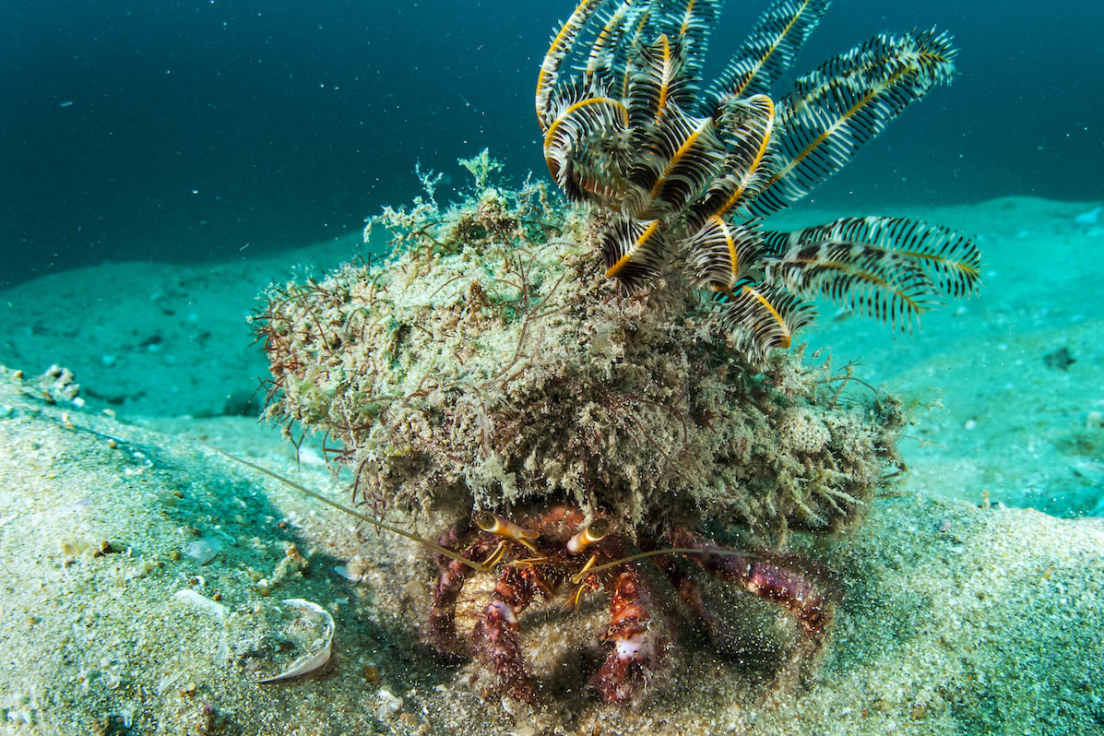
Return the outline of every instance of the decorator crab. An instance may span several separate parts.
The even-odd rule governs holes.
[[[486,154],[464,162],[477,184],[462,203],[440,206],[431,174],[422,176],[427,195],[370,221],[391,231],[394,254],[385,262],[348,264],[322,279],[272,287],[255,322],[271,364],[267,415],[278,422],[325,432],[333,460],[354,470],[353,497],[374,510],[362,519],[421,541],[437,552],[439,567],[428,603],[430,639],[443,652],[469,652],[486,663],[505,694],[533,702],[538,686],[528,672],[522,614],[533,600],[561,593],[572,607],[592,592],[610,597],[604,659],[588,682],[606,701],[623,701],[639,691],[674,639],[660,620],[649,578],[665,577],[709,629],[717,621],[699,590],[695,567],[735,584],[787,611],[802,634],[795,658],[820,650],[833,617],[833,586],[820,584],[815,564],[784,551],[795,532],[822,536],[859,523],[888,466],[897,462],[893,438],[904,420],[898,401],[879,392],[852,392],[852,371],[787,348],[820,297],[906,330],[940,298],[968,295],[978,284],[979,255],[971,240],[939,226],[895,218],[849,218],[794,232],[764,231],[760,219],[796,201],[842,166],[907,106],[953,75],[950,38],[934,32],[881,35],[798,78],[792,92],[776,100],[768,95],[828,6],[826,0],[775,0],[715,83],[703,90],[700,70],[720,0],[583,0],[554,37],[538,75],[536,101],[549,171],[575,208],[558,203],[535,181],[516,191],[486,185],[494,166]],[[468,641],[457,635],[457,607],[477,573],[492,573],[495,587],[479,605]],[[738,530],[753,552],[736,552],[695,530]],[[425,524],[454,522],[438,545],[412,531],[413,513]]]

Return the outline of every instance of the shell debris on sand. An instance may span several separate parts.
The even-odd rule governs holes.
[[[273,634],[266,634],[267,639],[275,639],[276,651],[302,652],[298,657],[277,674],[259,679],[259,683],[270,683],[300,677],[323,667],[330,659],[334,625],[333,617],[318,604],[301,599],[286,599],[282,602],[284,609],[290,609],[291,615],[284,618]],[[255,656],[257,650],[252,650],[248,656]]]

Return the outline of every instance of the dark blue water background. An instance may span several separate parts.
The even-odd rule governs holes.
[[[489,146],[515,179],[543,168],[532,100],[535,74],[554,25],[572,11],[572,0],[537,2],[513,0],[391,2],[332,0],[295,1],[3,0],[0,11],[0,287],[55,270],[114,260],[141,259],[188,261],[270,252],[348,233],[385,203],[403,203],[419,190],[413,171],[416,161],[463,180],[455,160]],[[1086,201],[1104,198],[1104,6],[1094,0],[1051,2],[837,0],[797,65],[803,71],[880,31],[937,25],[957,34],[961,75],[950,89],[939,89],[897,123],[846,171],[816,193],[813,204],[885,213],[897,204],[972,202],[1012,193]],[[710,56],[718,68],[768,2],[729,2]]]

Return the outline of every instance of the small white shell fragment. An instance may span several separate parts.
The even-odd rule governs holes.
[[[325,665],[330,660],[334,623],[332,616],[323,608],[317,604],[303,599],[286,599],[281,602],[286,607],[300,609],[320,618],[323,622],[322,633],[318,638],[311,642],[308,648],[308,653],[294,661],[286,670],[274,676],[258,680],[261,684],[274,682],[298,677],[309,673]]]
[[[326,465],[325,459],[315,450],[309,447],[300,447],[298,454],[298,459],[300,463],[311,466],[321,467]]]
[[[223,548],[222,541],[214,537],[205,537],[189,544],[185,552],[187,556],[195,560],[201,565],[205,565],[211,562]]]
[[[334,572],[343,578],[354,583],[359,582],[362,578],[362,576],[354,572],[344,565],[340,565],[333,568]]]
[[[178,599],[191,605],[195,608],[206,613],[214,615],[220,619],[225,619],[228,610],[226,606],[203,596],[191,589],[183,589],[174,594],[174,598]]]
[[[403,709],[403,699],[398,697],[393,694],[386,688],[380,688],[377,693],[379,704],[376,710],[376,716],[379,720],[384,721],[388,720]]]

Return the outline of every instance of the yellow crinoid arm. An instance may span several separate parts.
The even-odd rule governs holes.
[[[710,90],[710,96],[717,100],[733,99],[769,92],[772,84],[790,68],[799,52],[827,9],[830,0],[776,0],[770,8],[760,17],[742,46],[729,61],[724,71]]]
[[[796,82],[793,92],[781,101],[778,107],[778,134],[773,152],[778,166],[750,208],[755,215],[769,215],[799,200],[843,167],[868,143],[876,137],[912,103],[922,98],[937,84],[948,82],[954,75],[953,59],[955,54],[950,36],[932,30],[893,36],[881,35],[828,62]]]
[[[545,133],[544,148],[546,163],[553,178],[563,187],[560,173],[566,170],[567,159],[575,154],[588,138],[604,133],[614,134],[628,126],[627,110],[620,101],[607,97],[591,97],[575,100],[566,97],[554,105],[553,117]]]
[[[761,253],[761,238],[755,228],[726,222],[722,217],[715,215],[707,220],[698,231],[685,240],[685,257],[688,275],[696,287],[718,293],[732,292],[739,280],[747,276],[750,265]]]
[[[769,179],[771,174],[768,159],[768,150],[772,140],[775,117],[775,105],[767,95],[757,95],[746,99],[729,101],[723,105],[717,119],[717,134],[725,146],[725,157],[721,176],[715,178],[704,195],[691,204],[697,217],[707,219],[713,216],[726,216],[731,212],[739,210],[755,197]]]
[[[669,218],[684,211],[689,204],[698,198],[722,172],[727,152],[718,138],[711,117],[690,117],[677,106],[670,106],[662,117],[660,122],[652,127],[650,137],[640,148],[638,160],[629,170],[629,177],[634,186],[627,191],[623,210],[641,218]]]
[[[795,332],[812,321],[815,314],[811,306],[799,297],[776,285],[763,283],[754,285],[745,284],[732,291],[719,294],[715,297],[721,304],[720,322],[731,332],[731,337],[739,349],[744,350],[753,360],[761,360],[771,349],[785,349],[790,346]]]
[[[550,103],[559,73],[560,67],[565,57],[570,53],[581,30],[607,0],[582,0],[568,19],[553,38],[548,51],[545,56],[538,74],[536,89],[536,112],[543,132],[551,124]]]
[[[607,267],[605,273],[605,278],[616,279],[628,292],[634,292],[645,286],[657,273],[662,254],[662,237],[658,220],[645,221],[633,219],[622,219],[613,223],[601,236],[603,256]]]
[[[889,323],[895,328],[908,331],[915,324],[920,314],[939,304],[942,297],[962,297],[971,295],[980,284],[980,254],[973,240],[951,229],[906,218],[865,217],[840,219],[830,223],[789,233],[764,233],[765,248],[773,254],[765,260],[767,278],[806,298],[824,297],[845,308]]]
[[[598,33],[591,50],[585,69],[585,78],[588,85],[593,84],[597,75],[603,71],[612,71],[617,64],[617,57],[625,45],[624,34],[631,29],[634,13],[639,13],[639,8],[634,7],[631,2],[623,2],[609,17],[607,21]]]

